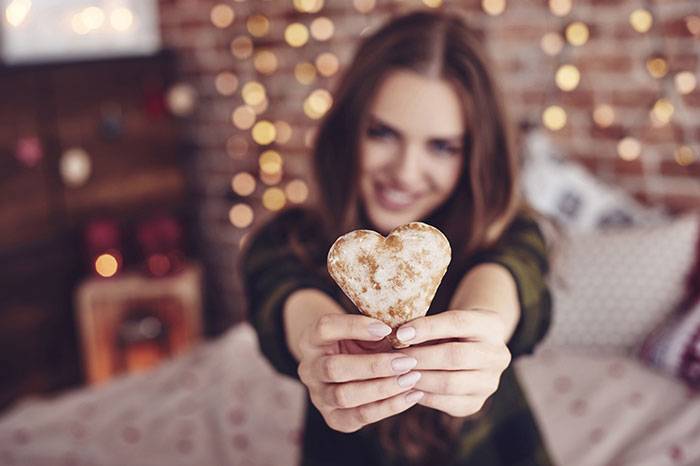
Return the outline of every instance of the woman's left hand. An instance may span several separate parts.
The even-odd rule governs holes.
[[[468,416],[479,412],[486,401],[498,388],[501,375],[511,362],[511,355],[506,345],[506,327],[500,315],[495,311],[483,309],[467,310],[449,310],[436,315],[418,318],[400,326],[397,336],[404,342],[413,346],[401,350],[402,354],[416,358],[417,364],[413,370],[422,374],[414,389],[426,392],[418,404],[439,410],[456,417]]]

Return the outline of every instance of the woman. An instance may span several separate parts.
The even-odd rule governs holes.
[[[531,351],[549,325],[550,297],[544,281],[547,265],[543,238],[518,196],[518,165],[505,112],[480,44],[458,15],[424,12],[398,18],[368,38],[361,45],[335,93],[334,105],[320,126],[315,147],[314,168],[320,202],[312,209],[286,211],[258,231],[243,257],[243,272],[252,320],[258,332],[262,350],[280,372],[300,379],[309,393],[302,465],[371,464],[545,465],[551,464],[531,413],[509,365],[512,358]],[[328,275],[325,264],[327,250],[338,236],[361,227],[387,234],[396,227],[413,221],[423,221],[440,229],[449,239],[453,252],[452,261],[426,317],[413,320],[399,328],[398,336],[411,346],[395,351],[382,339],[391,330],[380,322],[358,313]]]

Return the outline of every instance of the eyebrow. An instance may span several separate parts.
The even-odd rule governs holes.
[[[461,143],[465,135],[456,135],[454,136],[438,136],[430,138],[430,141],[451,142]],[[401,135],[401,132],[391,126],[391,125],[374,115],[369,115],[370,123],[377,124],[381,125],[394,132]]]

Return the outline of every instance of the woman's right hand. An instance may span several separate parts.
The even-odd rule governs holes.
[[[311,400],[332,429],[347,433],[356,431],[367,425],[404,411],[414,405],[423,395],[422,391],[410,390],[420,378],[420,373],[410,371],[416,364],[416,360],[391,349],[391,345],[382,339],[391,332],[391,328],[379,321],[363,315],[345,314],[323,314],[301,332],[298,346],[301,356],[298,371],[301,380],[308,388]]]

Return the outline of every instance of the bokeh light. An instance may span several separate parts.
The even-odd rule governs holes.
[[[696,16],[692,15],[694,16],[689,16],[685,18],[686,25],[690,33],[696,37],[700,37],[700,16]]]
[[[261,120],[254,125],[252,129],[252,137],[254,141],[260,145],[268,145],[272,143],[275,139],[276,135],[276,129],[273,123],[269,121],[265,120]]]
[[[283,171],[281,170],[273,174],[270,174],[260,171],[259,176],[261,181],[265,184],[269,186],[273,186],[279,184],[283,177]]]
[[[266,97],[266,92],[264,86],[260,83],[256,81],[250,81],[244,85],[241,91],[242,97],[245,103],[251,106],[257,105],[264,101]]]
[[[506,0],[482,0],[481,5],[482,3],[482,9],[488,14],[492,16],[499,15],[503,13],[506,7]]]
[[[275,123],[276,133],[276,137],[275,141],[279,144],[286,144],[291,139],[292,135],[292,129],[289,123],[285,121],[281,120],[276,122]]]
[[[334,32],[334,24],[329,18],[325,17],[318,17],[311,22],[310,29],[311,36],[315,39],[319,41],[327,41],[333,36]]]
[[[235,205],[230,209],[229,214],[229,220],[231,224],[238,228],[246,228],[251,225],[254,219],[254,213],[252,208],[248,205],[244,203],[240,203]]]
[[[231,51],[233,55],[237,58],[242,59],[246,59],[250,57],[253,51],[253,43],[251,38],[247,36],[243,35],[237,37],[232,40],[231,45]]]
[[[169,88],[166,95],[166,103],[169,109],[174,115],[182,117],[186,116],[192,113],[197,101],[197,94],[196,89],[192,85],[185,83],[179,83]]]
[[[331,108],[333,99],[329,91],[322,89],[316,89],[304,100],[303,109],[304,113],[310,118],[315,119],[319,119],[323,117],[327,111]]]
[[[269,105],[269,99],[265,98],[263,101],[256,105],[251,106],[251,107],[257,115],[264,113],[267,109]]]
[[[565,34],[567,41],[571,44],[575,46],[581,46],[585,44],[588,40],[590,36],[590,32],[588,27],[583,23],[579,21],[576,21],[569,24],[565,30]]]
[[[630,14],[629,21],[634,30],[640,33],[644,33],[650,30],[653,24],[653,18],[651,14],[648,10],[642,9],[636,9]]]
[[[542,49],[547,55],[554,56],[558,55],[562,50],[564,46],[564,41],[561,35],[555,32],[551,32],[545,34],[540,41],[540,45]]]
[[[285,206],[286,202],[286,197],[284,192],[282,189],[275,187],[270,187],[265,190],[262,197],[262,202],[264,207],[271,211],[279,211]]]
[[[674,80],[675,86],[679,93],[684,94],[688,94],[694,91],[697,85],[697,78],[692,72],[688,71],[683,71],[675,74]]]
[[[356,10],[361,13],[369,13],[375,8],[376,4],[376,0],[353,0],[353,4]]]
[[[337,57],[333,54],[329,52],[324,52],[318,56],[315,63],[319,73],[324,76],[327,77],[333,76],[338,71],[339,67],[339,61]]]
[[[12,0],[5,10],[5,14],[7,21],[11,26],[18,27],[23,23],[31,9],[31,0]]]
[[[134,17],[132,12],[127,8],[120,7],[113,10],[110,14],[110,23],[115,30],[122,32],[128,30],[132,26]]]
[[[301,62],[295,66],[294,75],[298,82],[302,84],[307,85],[312,84],[316,78],[316,69],[313,64],[306,62]]]
[[[670,101],[666,98],[659,98],[655,103],[652,110],[653,116],[659,123],[664,124],[668,123],[672,119],[674,112],[674,107]]]
[[[614,123],[615,117],[615,113],[613,107],[607,104],[601,104],[596,107],[593,114],[593,118],[596,124],[600,127],[605,128],[610,126]]]
[[[566,64],[559,67],[556,73],[555,78],[556,83],[559,88],[566,91],[571,91],[577,87],[580,81],[580,73],[577,67],[570,64]]]
[[[697,157],[692,148],[686,145],[683,145],[674,150],[674,158],[679,165],[686,166],[690,165],[694,163]]]
[[[70,148],[63,153],[60,159],[59,165],[59,169],[62,180],[65,185],[71,188],[77,188],[83,186],[88,180],[90,176],[92,168],[91,158],[87,152],[81,148]]]
[[[233,8],[230,6],[222,3],[214,6],[210,13],[210,19],[213,25],[217,27],[222,29],[227,27],[231,25],[235,18],[235,14]]]
[[[249,143],[247,138],[240,135],[235,135],[228,138],[226,144],[226,150],[230,157],[240,157],[245,156],[247,152],[249,147]]]
[[[562,17],[570,13],[573,5],[571,0],[549,0],[548,4],[550,10],[554,15]]]
[[[664,58],[660,57],[650,57],[646,62],[646,68],[651,76],[657,79],[663,78],[668,72],[668,63]]]
[[[304,181],[299,179],[295,179],[288,183],[285,190],[286,195],[290,202],[297,204],[301,204],[307,200],[309,192],[307,185]]]
[[[270,22],[266,16],[258,14],[256,15],[250,16],[246,22],[247,29],[252,36],[256,37],[263,37],[269,33],[270,27]]]
[[[640,156],[641,152],[641,145],[639,141],[635,138],[631,137],[625,137],[618,142],[617,149],[618,154],[623,160],[627,161],[631,161],[636,159]]]
[[[296,10],[305,13],[317,13],[323,8],[324,2],[323,0],[294,0],[293,4]]]
[[[278,63],[276,55],[272,51],[268,50],[259,50],[254,54],[253,59],[254,66],[256,70],[263,74],[269,75],[274,73],[277,69]]]
[[[242,196],[248,196],[252,194],[255,190],[256,186],[256,181],[254,176],[246,172],[242,172],[235,175],[232,179],[232,189],[237,195]]]
[[[300,47],[304,45],[308,42],[309,36],[309,32],[306,26],[301,23],[296,22],[288,25],[285,30],[284,34],[285,40],[290,46],[295,47]]]
[[[227,96],[234,94],[238,87],[239,81],[237,77],[234,73],[230,72],[222,72],[217,75],[215,82],[215,87],[218,92],[222,95]]]
[[[242,130],[247,130],[251,128],[254,124],[256,120],[256,114],[253,108],[248,105],[242,105],[237,107],[232,114],[232,121],[234,125],[238,128]]]
[[[80,14],[83,23],[89,30],[93,30],[98,29],[104,24],[105,20],[105,16],[104,11],[100,8],[95,6],[91,6],[82,10]]]
[[[442,6],[443,2],[443,0],[422,0],[424,5],[431,8],[438,8]]]
[[[304,136],[304,143],[307,148],[312,148],[315,142],[316,134],[317,134],[316,129],[312,127],[312,128],[307,129]]]
[[[272,150],[265,150],[259,157],[259,165],[262,172],[271,175],[273,175],[281,172],[283,165],[283,159],[279,152]]]
[[[553,131],[557,131],[561,129],[565,126],[567,119],[566,113],[562,107],[556,105],[552,105],[545,109],[542,115],[542,119],[544,126]]]
[[[95,271],[101,276],[107,278],[114,276],[117,272],[119,268],[119,262],[118,258],[119,254],[112,251],[108,253],[102,254],[96,258],[94,266],[95,266]]]

